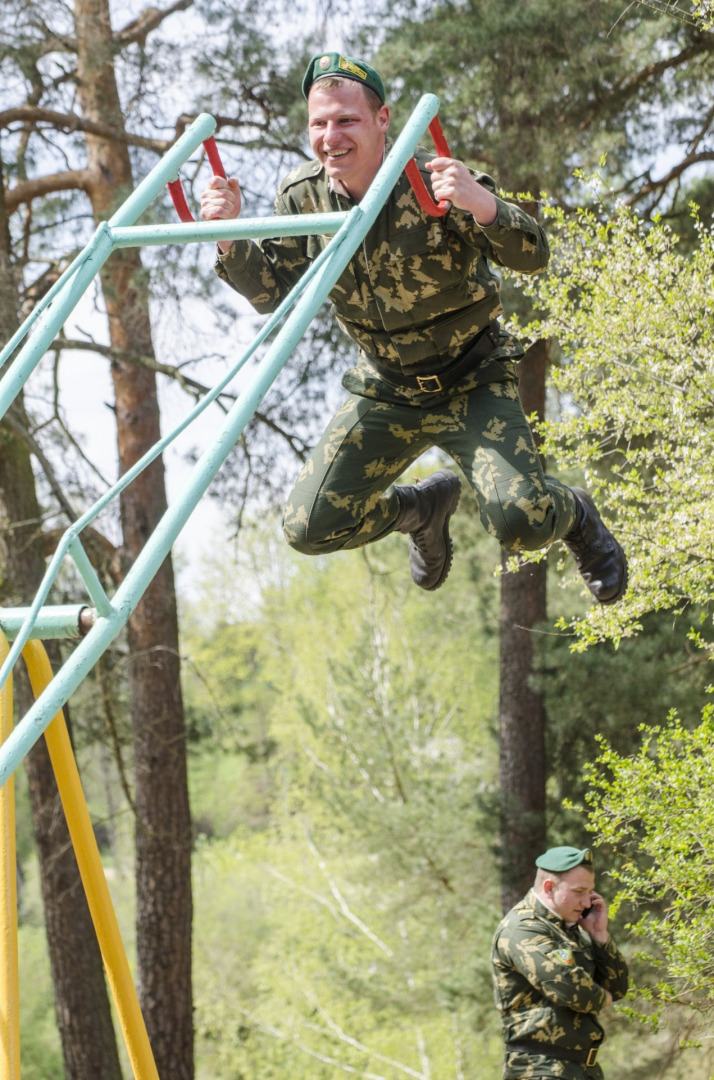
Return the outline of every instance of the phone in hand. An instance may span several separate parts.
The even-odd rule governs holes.
[[[591,914],[593,910],[593,906],[591,905],[582,911],[580,918],[581,920],[587,918]]]

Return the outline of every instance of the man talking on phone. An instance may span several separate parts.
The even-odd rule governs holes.
[[[505,1045],[504,1080],[524,1080],[528,1078],[562,1078],[566,1080],[602,1080],[603,1073],[597,1058],[605,1035],[598,1018],[602,1010],[626,995],[628,984],[627,964],[609,934],[607,904],[595,888],[592,850],[565,846],[551,848],[536,859],[537,870],[534,884],[528,895],[510,910],[496,929],[491,955],[496,1005],[501,1014]]]

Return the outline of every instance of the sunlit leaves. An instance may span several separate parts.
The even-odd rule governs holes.
[[[569,218],[557,209],[548,210],[553,257],[549,274],[528,285],[544,315],[527,329],[527,335],[554,337],[562,355],[551,376],[560,401],[557,416],[541,426],[545,449],[563,467],[581,469],[629,555],[631,588],[623,602],[608,610],[593,608],[577,626],[586,640],[629,633],[645,611],[693,604],[707,605],[714,590],[714,434],[714,365],[712,318],[714,311],[714,232],[703,223],[697,222],[697,242],[692,251],[680,250],[676,236],[662,221],[644,222],[626,208],[603,200]]]
[[[588,795],[590,823],[601,841],[611,845],[621,858],[611,872],[619,887],[617,902],[636,913],[629,930],[663,958],[655,986],[642,987],[645,996],[660,1006],[674,1002],[708,1012],[714,1005],[714,909],[710,901],[714,882],[714,707],[706,705],[700,726],[688,731],[674,713],[666,725],[643,731],[643,745],[637,756],[622,758],[605,743],[598,763],[587,770],[592,789]]]

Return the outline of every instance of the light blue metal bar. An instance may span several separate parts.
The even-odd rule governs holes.
[[[162,194],[163,190],[169,181],[176,178],[182,165],[195,149],[215,133],[216,121],[210,114],[204,113],[198,116],[141,182],[129,197],[108,221],[110,228],[132,225],[158,195]]]
[[[32,606],[28,609],[23,625],[14,637],[13,643],[0,670],[0,687],[4,686],[7,679],[28,640],[33,636],[33,627],[64,560],[79,533],[154,460],[212,403],[220,396],[224,389],[270,335],[330,257],[329,245],[319,255],[294,287],[289,295],[269,318],[235,365],[172,431],[163,437],[63,534],[35,595]],[[343,221],[348,216],[340,214]]]
[[[239,239],[254,239],[266,236],[276,237],[314,234],[335,235],[348,216],[347,212],[333,212],[324,214],[296,215],[284,215],[267,218],[241,218],[230,220],[193,222],[116,228],[112,228],[112,242],[117,248],[203,241],[215,241]],[[265,226],[270,221],[269,231]]]
[[[44,355],[48,347],[112,251],[111,235],[107,226],[104,222],[97,230],[77,264],[75,271],[69,277],[51,305],[45,307],[35,325],[34,332],[0,381],[0,420],[23,388],[28,378]]]
[[[201,114],[190,126],[138,186],[132,194],[107,223],[100,224],[92,238],[62,278],[62,285],[50,292],[40,305],[41,311],[28,322],[36,324],[34,332],[0,381],[0,419],[20,391],[69,315],[113,249],[110,229],[133,224],[171,179],[175,178],[181,165],[192,152],[215,131],[215,119],[207,114]],[[25,335],[19,331],[0,355],[0,365],[5,361]]]
[[[79,253],[54,284],[35,306],[30,314],[24,321],[12,337],[0,351],[0,369],[10,357],[20,343],[29,333],[45,309],[49,306],[56,296],[74,274],[86,257],[86,248]]]
[[[111,603],[79,539],[75,537],[68,545],[68,549],[82,577],[88,592],[100,615],[107,615],[111,609]]]
[[[240,397],[228,414],[216,438],[196,463],[179,502],[169,507],[112,599],[112,611],[100,618],[0,749],[0,785],[4,783],[37,740],[58,710],[89,672],[126,623],[183,527],[233,446],[357,248],[366,235],[413,152],[419,139],[438,110],[438,99],[433,95],[425,95],[417,106],[360,205],[354,208],[328,247],[320,270],[303,290],[290,316],[250,378]]]
[[[114,248],[206,241],[214,241],[242,238],[258,238],[264,236],[265,218],[241,218],[234,221],[196,222],[140,226],[119,226],[112,229],[112,243]],[[20,343],[29,333],[43,312],[52,302],[88,256],[91,241],[75,258],[36,306],[0,352],[0,368],[5,364]],[[346,216],[346,212],[334,212],[329,214],[315,215],[309,231],[331,235],[335,233]],[[274,235],[305,235],[305,220],[303,216],[284,216]]]
[[[54,606],[41,608],[31,634],[31,638],[42,640],[53,638],[78,638],[86,632],[95,620],[95,613],[85,605],[56,605]],[[13,640],[21,629],[27,613],[27,608],[0,608],[0,629],[8,640]]]

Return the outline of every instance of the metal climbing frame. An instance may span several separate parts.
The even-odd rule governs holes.
[[[106,881],[61,707],[124,626],[193,510],[380,210],[402,170],[406,170],[422,207],[430,214],[444,213],[447,206],[434,204],[410,161],[418,140],[428,125],[439,154],[449,155],[436,116],[439,99],[427,94],[420,102],[361,204],[348,213],[205,223],[193,222],[178,181],[178,168],[203,142],[215,173],[223,174],[213,137],[216,122],[208,114],[199,117],[109,222],[105,222],[0,354],[0,368],[23,345],[0,382],[0,419],[11,405],[64,322],[108,256],[117,248],[138,245],[316,233],[333,236],[325,250],[222,381],[64,534],[30,608],[0,609],[0,908],[0,1073],[9,1080],[20,1080],[20,1066],[13,770],[44,732],[122,1032],[136,1080],[159,1080]],[[219,396],[227,385],[286,315],[285,322],[213,441],[197,463],[179,501],[169,508],[114,596],[108,597],[81,544],[81,533],[113,499]],[[84,583],[90,604],[45,605],[58,572],[65,558],[71,558]],[[13,732],[12,728],[12,671],[19,657],[24,659],[37,700]],[[132,224],[167,184],[183,224],[137,227]],[[55,676],[40,638],[85,637]]]
[[[196,506],[375,219],[428,127],[440,149],[434,124],[440,100],[429,93],[423,96],[394,144],[363,201],[349,212],[140,226],[133,224],[170,181],[174,182],[183,163],[215,132],[215,119],[206,113],[199,116],[108,222],[102,223],[88,243],[0,354],[0,368],[17,352],[0,382],[0,419],[6,412],[110,253],[122,247],[314,234],[333,237],[292,292],[265,324],[232,369],[188,414],[64,533],[30,608],[0,609],[0,629],[13,642],[0,669],[0,687],[4,686],[27,642],[36,637],[84,637],[0,748],[0,787],[4,784],[70,696],[123,628]],[[200,456],[179,499],[169,507],[116,592],[108,597],[82,546],[81,532],[222,393],[228,384],[282,321],[279,329],[211,443]],[[86,587],[88,602],[56,608],[46,602],[65,557],[72,560]]]
[[[46,728],[45,739],[113,1000],[135,1080],[160,1080],[116,917],[63,713],[60,709]],[[20,1080],[19,973],[14,793],[12,775],[0,791],[0,1076],[5,1080]],[[42,641],[27,641],[22,653],[34,693],[37,697],[53,679],[52,667]],[[12,731],[12,678],[11,674],[0,691],[0,739]],[[5,657],[9,650],[6,636],[0,630],[0,657]]]

